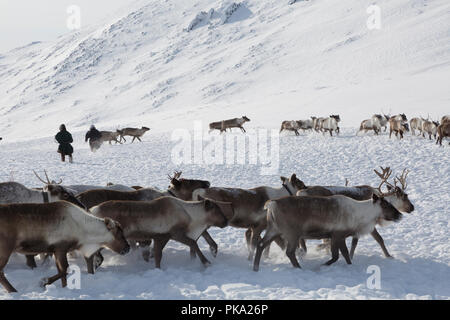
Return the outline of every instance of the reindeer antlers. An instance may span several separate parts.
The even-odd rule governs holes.
[[[401,176],[400,177],[396,176],[394,179],[395,186],[396,184],[397,186],[397,180],[401,185],[402,190],[406,190],[407,186],[406,180],[407,176],[408,175],[410,171],[409,170],[405,168],[402,172]]]
[[[33,170],[34,173],[39,180],[45,184],[60,184],[62,183],[62,179],[61,178],[59,182],[54,181],[53,179],[51,182],[46,171],[45,169],[44,172],[45,176],[47,180],[48,181],[43,180],[36,172],[36,171]]]
[[[180,171],[176,171],[175,170],[174,175],[172,178],[168,173],[169,180],[177,179],[181,176],[182,172]]]
[[[385,167],[387,168],[380,167],[382,171],[382,173],[381,173],[376,170],[374,170],[376,174],[380,177],[382,181],[377,189],[382,193],[381,188],[382,185],[385,184],[393,188],[397,188],[397,182],[401,184],[401,188],[403,191],[406,190],[407,186],[406,179],[410,171],[409,170],[405,168],[402,172],[401,176],[400,177],[396,176],[394,179],[394,185],[390,184],[387,180],[391,176],[392,172],[393,171],[389,168],[391,167]]]
[[[376,170],[373,171],[380,177],[381,181],[382,180],[380,184],[377,189],[382,193],[382,192],[381,188],[383,184],[385,184],[389,186],[394,187],[394,186],[387,181],[390,176],[391,176],[392,172],[392,170],[388,167],[384,168],[380,166],[382,173],[381,173]]]

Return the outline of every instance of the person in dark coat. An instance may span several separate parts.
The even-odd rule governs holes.
[[[71,133],[66,130],[66,126],[62,123],[59,128],[60,132],[55,136],[56,141],[59,143],[58,151],[61,155],[61,159],[64,163],[65,161],[65,156],[68,155],[69,157],[69,162],[72,163],[73,159],[72,155],[74,150],[71,144],[73,140]]]
[[[100,131],[97,130],[94,125],[91,125],[90,129],[86,134],[85,138],[85,142],[87,142],[89,139],[89,144],[92,152],[94,152],[99,149],[102,143]]]

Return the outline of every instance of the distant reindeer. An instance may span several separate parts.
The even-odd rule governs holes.
[[[313,119],[314,125],[314,130],[317,132],[322,131],[322,129],[323,121],[327,118],[323,117],[320,117]]]
[[[133,138],[131,143],[133,143],[135,139],[137,139],[141,142],[142,142],[140,138],[148,131],[151,129],[147,127],[142,127],[141,129],[135,128],[126,128],[119,130],[118,128],[117,132],[119,133],[121,142],[123,138],[124,143],[125,142],[126,142],[125,136],[132,136]]]
[[[284,130],[290,131],[294,131],[295,135],[298,136],[299,134],[298,130],[300,129],[300,121],[297,121],[294,120],[290,121],[283,121],[281,126],[280,133]]]
[[[424,138],[426,132],[429,136],[429,140],[431,140],[431,136],[433,135],[436,140],[437,133],[437,129],[439,125],[439,123],[440,122],[427,120],[423,122],[422,127],[422,134]]]
[[[407,122],[406,121],[408,120],[399,120],[394,117],[391,117],[389,121],[390,127],[390,131],[389,138],[391,138],[392,132],[395,132],[395,134],[398,138],[398,134],[400,134],[400,139],[403,139],[403,133],[409,131],[409,127]]]
[[[334,135],[332,133],[334,130],[338,135],[340,131],[338,124],[340,121],[340,116],[338,115],[331,115],[330,117],[323,120],[321,126],[321,128],[324,133],[329,130],[330,136]]]
[[[304,132],[307,130],[313,130],[315,127],[315,121],[316,117],[311,117],[311,119],[301,120],[297,121],[300,127],[300,129],[304,131]]]
[[[444,137],[450,137],[450,121],[446,121],[444,122],[438,126],[437,130],[438,134],[438,137],[436,143],[442,145],[442,141]]]
[[[415,135],[415,130],[418,130],[420,136],[422,133],[422,129],[424,121],[427,121],[422,118],[415,117],[410,120],[410,126],[412,135]]]
[[[387,130],[387,127],[390,117],[389,115],[385,115],[383,112],[383,115],[378,114],[374,114],[372,117],[372,119],[376,117],[379,120],[381,128],[382,127],[384,127],[384,132],[388,131]]]
[[[118,139],[120,136],[120,135],[119,131],[114,132],[108,131],[100,131],[101,135],[101,138],[102,142],[109,142],[110,145],[111,143],[111,141],[115,141],[116,145],[118,143],[122,144],[121,143]]]
[[[376,135],[381,131],[381,127],[380,120],[378,117],[372,117],[371,119],[363,120],[361,123],[359,131],[358,130],[357,134],[363,130],[366,134],[369,130],[373,130]]]
[[[210,130],[208,131],[211,132],[214,130],[220,130],[220,133],[224,132],[228,129],[234,128],[238,128],[242,130],[241,131],[245,133],[247,131],[243,128],[243,124],[245,124],[245,122],[250,122],[249,118],[245,116],[244,116],[240,118],[235,118],[233,119],[216,122],[210,123],[209,126]]]

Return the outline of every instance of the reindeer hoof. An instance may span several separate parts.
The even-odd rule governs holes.
[[[100,254],[96,254],[93,258],[93,262],[94,272],[99,268],[104,260],[103,256]]]
[[[42,278],[39,283],[39,285],[40,287],[45,289],[45,288],[49,281],[49,278]]]
[[[212,254],[214,258],[216,258],[218,253],[218,249],[213,247],[210,247],[211,254]]]

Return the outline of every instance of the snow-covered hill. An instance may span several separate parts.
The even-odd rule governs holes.
[[[50,43],[36,42],[0,55],[0,134],[11,139],[23,139],[51,135],[59,123],[65,123],[73,130],[83,130],[92,123],[111,128],[127,125],[147,125],[156,130],[167,130],[174,127],[192,127],[191,120],[209,121],[245,115],[252,119],[251,126],[278,127],[281,120],[306,118],[312,115],[341,114],[342,126],[355,126],[375,112],[404,112],[408,115],[430,115],[435,118],[449,112],[450,93],[447,82],[450,71],[450,3],[446,0],[351,0],[333,1],[321,0],[299,1],[291,5],[287,1],[269,0],[265,1],[247,0],[235,3],[227,0],[165,1],[139,1],[129,12],[120,12],[115,20],[68,34]],[[369,30],[366,23],[370,15],[365,11],[373,3],[381,8],[381,30]]]

